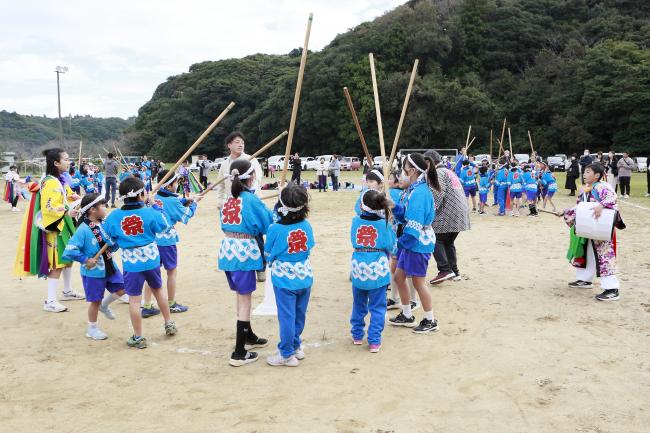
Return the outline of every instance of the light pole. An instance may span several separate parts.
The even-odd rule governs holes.
[[[68,67],[62,66],[58,66],[55,68],[55,72],[57,75],[57,86],[58,108],[59,127],[60,137],[60,145],[63,146],[63,130],[61,112],[60,89],[60,82],[59,78],[60,74],[64,74],[64,73],[68,72]]]

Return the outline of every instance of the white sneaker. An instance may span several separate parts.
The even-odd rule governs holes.
[[[94,340],[104,340],[108,338],[107,334],[106,334],[97,327],[87,327],[86,337],[90,338]]]
[[[129,297],[126,293],[119,298],[119,299],[122,303],[129,304]]]
[[[296,349],[294,356],[299,360],[303,360],[305,358],[305,354],[302,345],[300,348]]]
[[[461,281],[462,279],[463,278],[459,275],[455,275],[452,279],[452,281]]]
[[[77,293],[72,290],[70,291],[63,291],[61,300],[66,301],[80,300],[84,300],[85,296],[82,295]]]
[[[278,366],[297,367],[299,364],[299,362],[295,355],[288,358],[284,358],[280,353],[275,353],[277,354],[267,357],[267,363],[272,366]]]
[[[103,313],[107,319],[111,320],[115,320],[116,318],[115,314],[113,312],[108,306],[105,307],[101,305],[100,304],[99,311]]]
[[[45,301],[43,306],[43,310],[49,312],[58,313],[62,312],[67,311],[67,307],[63,306],[63,305],[56,301],[53,301],[49,302]]]
[[[11,211],[14,212],[19,212],[19,209],[15,207],[12,207]]]
[[[646,193],[645,197],[650,197],[650,193]]]

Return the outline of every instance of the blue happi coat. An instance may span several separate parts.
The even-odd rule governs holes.
[[[524,172],[523,177],[523,182],[525,186],[525,190],[528,191],[532,192],[536,192],[538,188],[537,184],[537,180],[535,172],[531,171],[527,172]]]
[[[476,187],[476,180],[475,176],[474,167],[470,165],[466,166],[462,166],[460,170],[460,175],[459,177],[463,186],[467,189],[467,188]]]
[[[483,175],[479,175],[479,193],[483,194],[487,194],[489,192],[490,186],[490,177],[488,173],[487,173]]]
[[[398,222],[404,226],[404,230],[398,241],[398,246],[413,252],[420,253],[433,253],[435,246],[435,241],[436,237],[431,225],[435,217],[435,211],[433,195],[426,181],[422,177],[412,184],[411,184],[407,191],[403,200],[403,204],[395,206],[393,213]]]
[[[545,171],[542,176],[541,179],[542,186],[550,192],[556,192],[558,187],[557,188],[557,183],[555,178],[553,174],[549,171]]]
[[[519,192],[523,192],[523,180],[522,171],[518,168],[514,168],[509,172],[508,179],[507,183],[510,188],[510,192],[518,193]]]
[[[231,197],[223,204],[220,215],[221,227],[224,232],[240,233],[249,235],[253,238],[241,238],[226,237],[222,240],[218,257],[218,266],[221,271],[243,271],[258,270],[263,267],[262,253],[254,236],[266,234],[273,219],[271,212],[258,197],[246,189],[238,198]]]
[[[364,213],[353,218],[351,227],[350,236],[352,246],[355,250],[352,255],[351,262],[351,278],[353,287],[366,290],[371,290],[387,286],[391,280],[389,256],[396,253],[396,236],[394,231],[384,218],[374,215]]]
[[[88,259],[92,258],[101,250],[98,242],[90,227],[85,222],[80,224],[75,233],[69,241],[64,251],[62,258],[69,261],[76,261],[84,265]],[[81,276],[96,278],[106,278],[106,267],[103,256],[100,256],[95,267],[88,269],[84,266],[80,267]],[[117,251],[117,245],[108,248],[112,251]],[[114,269],[119,269],[113,259]]]
[[[167,220],[171,227],[165,232],[156,234],[156,241],[159,246],[169,246],[176,245],[179,241],[179,236],[173,225],[179,222],[187,224],[194,215],[197,207],[197,202],[191,202],[188,206],[184,206],[188,199],[178,197],[178,195],[164,188],[159,190],[154,201],[163,211]]]
[[[275,223],[270,226],[267,234],[264,248],[267,261],[271,269],[271,279],[274,287],[290,290],[298,290],[312,287],[313,281],[313,273],[309,258],[310,252],[315,244],[312,228],[307,219],[297,223],[287,225]]]
[[[106,243],[110,245],[118,244],[122,251],[122,264],[125,272],[139,272],[154,269],[160,266],[160,258],[158,248],[155,241],[157,233],[161,233],[169,230],[170,226],[159,206],[145,207],[142,202],[126,204],[121,208],[112,211],[101,227]]]

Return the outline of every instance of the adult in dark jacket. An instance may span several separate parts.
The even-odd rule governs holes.
[[[571,155],[571,160],[569,168],[567,170],[566,180],[565,185],[565,189],[570,190],[569,196],[574,196],[577,189],[576,181],[580,176],[580,168],[575,154]]]
[[[300,158],[298,153],[295,153],[295,154],[292,159],[292,178],[291,180],[297,184],[300,184],[302,166],[302,162]]]

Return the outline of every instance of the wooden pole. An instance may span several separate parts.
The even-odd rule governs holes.
[[[79,171],[81,169],[82,151],[82,140],[80,140],[79,145],[79,152],[78,163],[78,167]]]
[[[369,165],[369,169],[372,170],[374,164],[372,158],[371,154],[370,154],[357,116],[356,111],[353,105],[352,100],[347,87],[344,87],[343,91],[350,111],[352,116],[353,121],[355,125],[364,153]]]
[[[526,132],[528,132],[528,136],[531,148],[531,157],[534,152],[534,149],[531,135],[529,130]]]
[[[263,146],[252,155],[249,157],[249,161],[253,159],[265,151],[273,145],[279,141],[289,133],[286,130],[269,142]],[[207,186],[205,190],[198,195],[198,197],[203,198],[206,194],[217,186],[225,181],[224,176],[215,182]]]
[[[401,131],[405,117],[409,101],[417,71],[419,61],[417,58],[414,63],[409,82],[398,125],[390,156],[388,163],[389,170],[393,171],[392,170],[392,166],[395,156],[398,142]]]
[[[293,140],[301,91],[308,49],[309,40],[313,17],[313,13],[309,14],[307,27],[305,35],[299,70],[290,121],[287,144],[285,150],[285,156],[283,169],[281,177],[281,185],[285,184],[289,161],[289,156],[291,152]]]
[[[380,106],[377,82],[376,77],[374,59],[373,53],[369,53],[369,58],[374,98],[377,123],[381,156],[382,160],[383,174],[385,179],[388,180],[387,164],[384,140]],[[383,182],[385,191],[388,191],[388,181]]]
[[[279,196],[280,193],[278,192],[262,197],[260,197],[261,200],[265,200],[274,198]]]
[[[109,245],[107,244],[105,244],[98,252],[93,258],[94,260],[98,260],[101,255],[108,249]]]
[[[513,159],[514,157],[512,144],[511,137],[511,132],[509,127],[508,129],[509,146],[510,148],[510,158]]]
[[[502,150],[505,155],[505,150],[503,147],[504,138],[506,126],[506,119],[504,116],[504,119],[501,133],[500,142],[499,142],[501,147],[500,150],[500,154]]]
[[[467,154],[467,153],[469,149],[473,143],[475,141],[476,137],[473,137],[472,139],[466,147],[466,156]]]
[[[235,104],[234,102],[230,102],[229,104],[213,122],[209,126],[197,139],[179,159],[167,173],[153,188],[151,194],[153,197],[163,184],[172,176],[175,171],[191,154],[220,122],[232,108]]]
[[[467,147],[469,142],[471,131],[471,125],[470,123],[468,130],[466,141],[465,147],[465,151],[464,154],[467,155]]]

